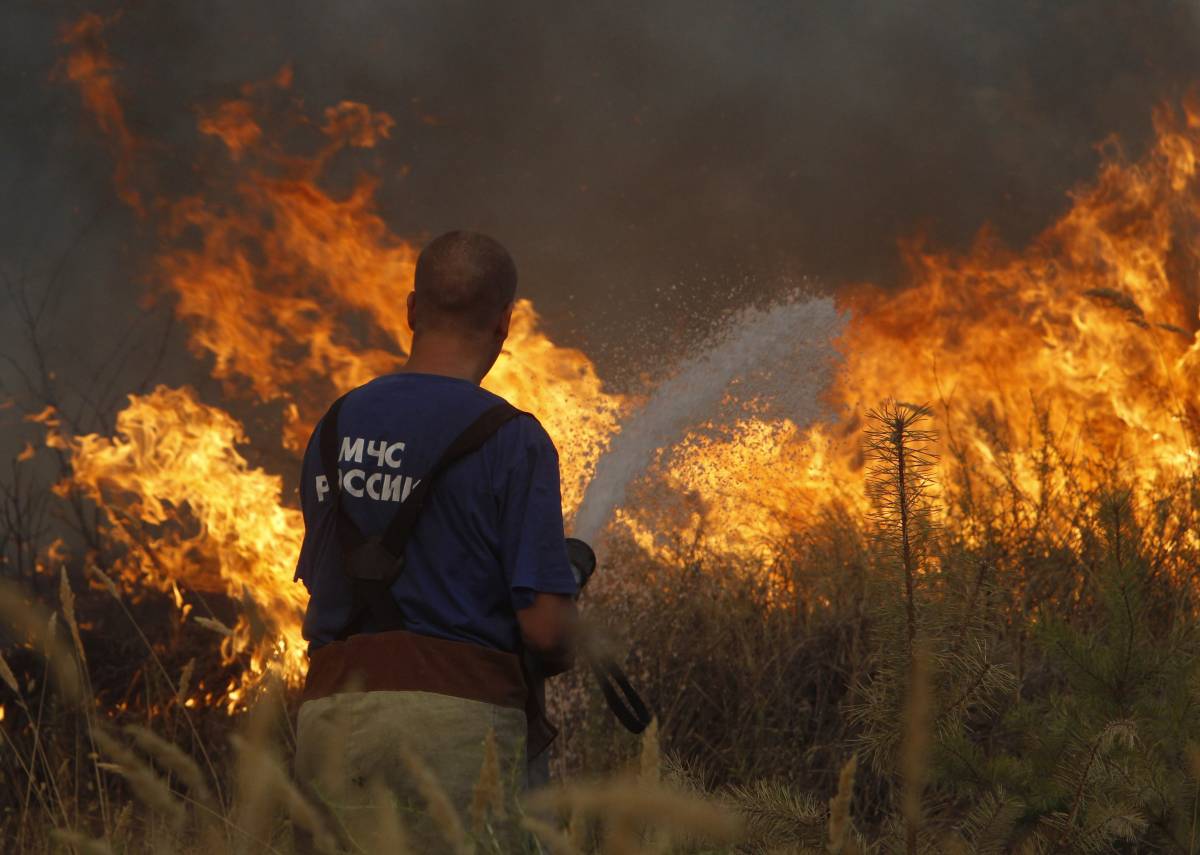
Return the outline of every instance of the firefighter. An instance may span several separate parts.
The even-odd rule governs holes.
[[[577,586],[565,546],[557,450],[540,423],[479,386],[499,356],[510,329],[517,278],[515,264],[501,244],[482,234],[457,231],[430,241],[418,258],[406,315],[414,337],[405,368],[362,385],[337,401],[314,431],[303,459],[301,492],[305,534],[296,575],[311,593],[303,627],[311,658],[297,724],[296,777],[352,836],[378,821],[381,799],[389,799],[419,839],[437,840],[410,768],[414,755],[432,771],[460,813],[466,810],[483,764],[485,743],[492,733],[508,793],[525,786],[530,762],[543,754],[554,734],[542,710],[541,680],[570,667]]]

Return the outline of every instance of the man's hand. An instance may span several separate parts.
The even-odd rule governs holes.
[[[527,650],[539,660],[547,677],[569,669],[572,663],[577,610],[573,599],[565,595],[537,592],[531,606],[516,612],[524,644]]]

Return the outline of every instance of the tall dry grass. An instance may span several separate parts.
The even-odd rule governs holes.
[[[1043,436],[1045,494],[1023,495],[1005,469],[1001,434],[995,467],[984,467],[948,442],[952,479],[917,496],[940,501],[937,528],[898,472],[904,450],[929,442],[924,412],[883,408],[876,416],[876,471],[892,485],[876,492],[876,518],[863,521],[836,507],[777,547],[770,563],[753,568],[712,553],[661,563],[618,541],[605,571],[623,583],[597,586],[588,610],[606,623],[659,720],[639,741],[617,729],[584,674],[571,674],[553,694],[564,732],[555,761],[562,784],[510,806],[501,794],[495,753],[482,746],[479,780],[470,806],[449,805],[434,775],[415,754],[406,764],[447,852],[1031,852],[1200,852],[1200,717],[1200,640],[1195,631],[1199,489],[1190,479],[1130,489],[1116,465],[1104,477],[1072,478],[1088,465]],[[130,598],[96,564],[48,563],[41,586],[0,587],[4,645],[0,662],[0,838],[10,852],[292,852],[297,832],[318,851],[417,852],[412,817],[380,795],[370,829],[350,833],[291,781],[294,699],[272,680],[244,715],[184,702],[224,679],[211,636],[182,630],[152,593]],[[236,604],[213,603],[212,620],[232,624]]]

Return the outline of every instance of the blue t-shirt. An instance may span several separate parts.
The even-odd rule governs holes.
[[[504,424],[482,447],[449,467],[432,487],[407,545],[404,571],[391,589],[410,632],[473,643],[510,652],[518,649],[519,629],[515,612],[532,604],[535,592],[575,594],[576,583],[566,555],[557,450],[538,420],[524,414]],[[377,378],[347,395],[338,417],[338,457],[343,507],[364,536],[381,535],[410,490],[465,428],[502,399],[468,381],[432,374],[398,373]],[[302,631],[312,650],[335,639],[354,614],[351,586],[342,569],[332,496],[338,485],[321,470],[319,425],[309,442],[303,462],[300,495],[306,529],[296,574],[311,593]]]

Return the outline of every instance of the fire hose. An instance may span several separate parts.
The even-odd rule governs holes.
[[[611,656],[599,651],[585,651],[585,656],[610,710],[617,719],[626,729],[635,734],[641,734],[653,719],[651,713],[621,667]],[[577,597],[581,595],[597,566],[595,553],[588,544],[578,538],[567,538],[567,553],[578,587]]]

